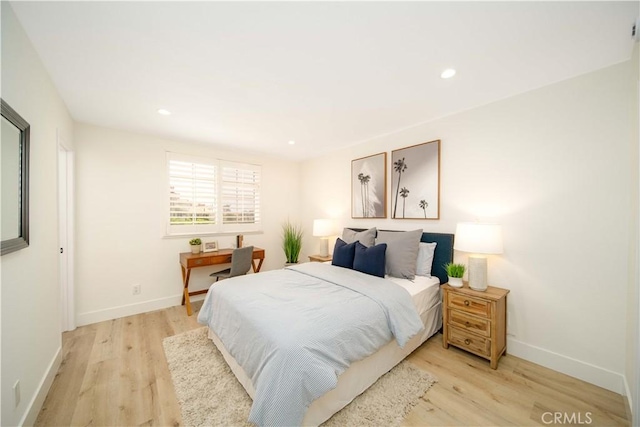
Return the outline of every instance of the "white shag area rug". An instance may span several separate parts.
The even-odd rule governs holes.
[[[205,327],[163,339],[163,344],[177,397],[181,407],[183,426],[253,426],[247,421],[249,414],[252,400],[238,381],[211,340],[207,339],[207,328]],[[436,380],[429,374],[415,367],[405,360],[382,377],[372,386],[322,425],[327,427],[362,426],[399,426],[404,418]]]

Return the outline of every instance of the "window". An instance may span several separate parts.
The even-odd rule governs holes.
[[[260,171],[258,167],[227,162],[221,164],[221,190],[222,222],[225,225],[242,224],[260,224]]]
[[[261,166],[210,159],[185,156],[167,152],[167,160],[169,183],[168,235],[178,235],[261,231],[260,187]]]

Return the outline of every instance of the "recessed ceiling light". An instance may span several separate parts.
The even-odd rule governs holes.
[[[295,141],[293,140],[291,140],[287,142],[289,143],[287,144],[291,145],[295,145]]]
[[[441,74],[441,78],[446,79],[453,77],[456,73],[456,70],[451,68],[444,70]]]
[[[158,113],[162,115],[170,115],[171,113],[171,112],[165,109],[161,109],[157,110]]]

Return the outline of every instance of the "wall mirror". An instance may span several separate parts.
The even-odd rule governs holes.
[[[4,100],[0,100],[1,106],[0,172],[0,211],[1,217],[0,222],[1,256],[29,246],[29,139],[30,129],[29,124],[8,105]]]

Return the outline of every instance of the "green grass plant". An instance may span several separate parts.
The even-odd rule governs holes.
[[[297,263],[301,249],[302,243],[303,232],[301,227],[293,224],[288,220],[283,225],[283,249],[285,253],[287,263]]]
[[[462,278],[464,275],[466,268],[465,264],[448,263],[444,265],[444,267],[448,276],[451,277],[458,278]]]

